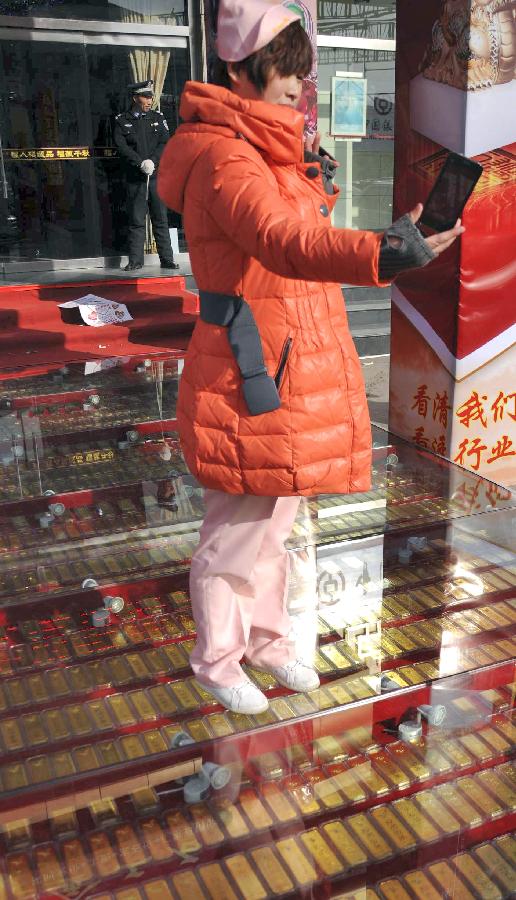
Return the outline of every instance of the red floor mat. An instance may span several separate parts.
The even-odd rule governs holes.
[[[183,303],[193,310],[196,304],[196,295],[187,290],[183,276],[165,278],[106,281],[85,281],[81,283],[52,285],[20,285],[0,287],[0,367],[28,366],[47,363],[62,363],[86,359],[158,353],[185,349],[197,317],[183,313]],[[81,324],[66,324],[58,304],[84,296],[89,293],[125,303],[134,319],[130,323],[96,328]]]

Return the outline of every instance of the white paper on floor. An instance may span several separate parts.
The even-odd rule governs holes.
[[[111,324],[117,324],[132,320],[133,318],[130,314],[126,305],[91,294],[88,294],[83,297],[60,304],[60,308],[78,308],[82,319],[88,325],[94,327],[100,327]]]

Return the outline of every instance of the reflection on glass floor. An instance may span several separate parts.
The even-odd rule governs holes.
[[[321,688],[309,694],[289,693],[263,672],[246,670],[269,698],[269,709],[257,717],[224,711],[193,677],[188,659],[196,637],[188,593],[188,569],[203,511],[201,490],[184,469],[174,419],[180,365],[178,360],[129,358],[106,370],[86,370],[83,365],[3,374],[0,415],[0,829],[0,900],[54,896],[125,900],[194,898],[341,897],[369,900],[444,897],[510,897],[514,877],[516,621],[515,505],[512,493],[375,429],[373,487],[367,495],[321,497],[303,501],[290,546],[291,570],[289,605],[298,651],[321,675]]]

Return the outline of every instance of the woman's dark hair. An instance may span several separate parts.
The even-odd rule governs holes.
[[[259,92],[263,92],[268,82],[271,70],[274,68],[279,75],[284,77],[292,75],[306,77],[311,70],[313,59],[312,45],[300,22],[293,22],[284,29],[264,47],[240,62],[232,63],[236,72],[244,70],[249,80]],[[231,89],[231,83],[226,62],[216,58],[211,69],[211,80],[214,84]]]

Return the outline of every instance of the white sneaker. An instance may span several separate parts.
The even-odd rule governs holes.
[[[301,692],[309,692],[316,689],[320,686],[320,681],[316,671],[311,667],[299,659],[282,666],[267,669],[268,672],[273,675],[280,684],[291,690]]]
[[[250,715],[255,715],[264,712],[268,707],[268,701],[266,696],[250,681],[246,680],[234,687],[217,687],[203,683],[202,687],[214,696],[218,701],[222,705],[233,712]]]

